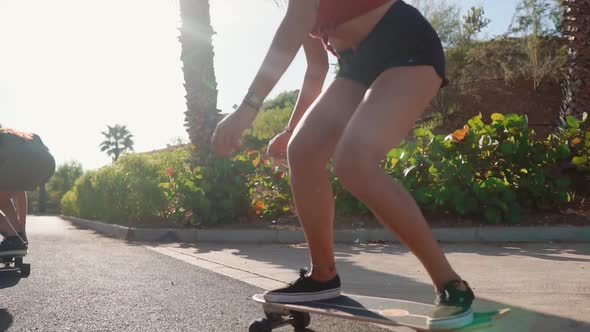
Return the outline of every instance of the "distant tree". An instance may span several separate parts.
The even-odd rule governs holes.
[[[299,94],[299,89],[293,91],[283,92],[276,97],[265,101],[259,114],[253,123],[252,128],[246,131],[243,139],[244,145],[246,149],[265,149],[270,139],[271,139],[283,130],[287,124],[292,113]]]
[[[461,39],[462,43],[470,44],[476,39],[477,35],[485,29],[489,24],[491,20],[485,17],[485,12],[483,7],[471,7],[466,15],[463,16]]]
[[[61,165],[57,168],[54,174],[47,184],[47,193],[49,201],[51,205],[57,207],[65,193],[72,189],[76,180],[83,174],[83,170],[82,166],[79,162],[73,161]]]
[[[118,124],[114,126],[107,126],[109,130],[101,133],[106,138],[100,145],[101,151],[105,152],[106,151],[108,155],[112,157],[113,161],[117,161],[120,156],[124,153],[128,151],[133,151],[133,147],[134,143],[132,139],[133,135],[129,131],[125,125],[120,125]]]
[[[46,212],[47,210],[47,205],[48,197],[46,189],[46,184],[44,183],[38,187],[39,191],[38,204],[38,212],[42,214]]]
[[[540,37],[542,36],[555,35],[559,33],[559,29],[562,24],[561,6],[559,2],[555,0],[520,0],[517,4],[516,10],[509,28],[508,34],[527,36],[531,35]]]
[[[422,12],[437,32],[441,40],[446,47],[451,47],[457,44],[461,38],[461,8],[456,4],[451,4],[444,0],[410,0],[411,3]]]

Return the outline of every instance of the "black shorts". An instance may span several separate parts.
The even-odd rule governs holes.
[[[354,50],[350,49],[339,51],[339,70],[337,77],[347,78],[363,84],[368,87],[376,80],[379,75],[389,68],[406,66],[431,65],[443,80],[442,87],[448,84],[445,74],[445,57],[443,47],[438,35],[432,26],[417,9],[401,0],[397,0],[378,23],[365,40]]]
[[[32,191],[45,182],[52,176],[55,170],[55,160],[41,140],[36,134],[32,141],[25,140],[15,135],[6,133],[0,133],[0,192]]]

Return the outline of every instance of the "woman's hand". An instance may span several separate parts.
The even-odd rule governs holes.
[[[0,133],[14,135],[24,140],[28,141],[32,141],[34,137],[34,135],[30,133],[17,131],[13,129],[7,128],[0,128]]]
[[[268,151],[267,153],[269,157],[280,159],[285,159],[287,156],[287,147],[292,133],[290,132],[283,131],[276,136],[269,142]]]
[[[218,155],[225,156],[229,156],[241,147],[241,137],[244,131],[249,128],[256,117],[258,110],[248,105],[242,104],[238,109],[224,118],[223,120],[219,122],[213,135],[212,144],[215,151]]]

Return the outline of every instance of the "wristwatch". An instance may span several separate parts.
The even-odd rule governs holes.
[[[262,104],[262,101],[260,97],[253,90],[249,90],[244,98],[243,102],[248,105],[252,107],[257,109],[261,108]]]
[[[284,132],[288,133],[292,133],[293,132],[293,128],[289,127],[291,126],[287,126],[284,128]]]

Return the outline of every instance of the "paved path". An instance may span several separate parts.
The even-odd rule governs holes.
[[[218,331],[246,331],[249,321],[261,317],[261,309],[250,300],[252,293],[260,292],[259,288],[162,254],[157,253],[142,246],[100,236],[91,231],[77,229],[67,222],[55,217],[31,217],[28,226],[31,244],[30,255],[24,259],[32,264],[32,275],[26,279],[16,280],[0,274],[0,331]],[[378,327],[325,318],[314,318],[313,331],[384,331]]]

